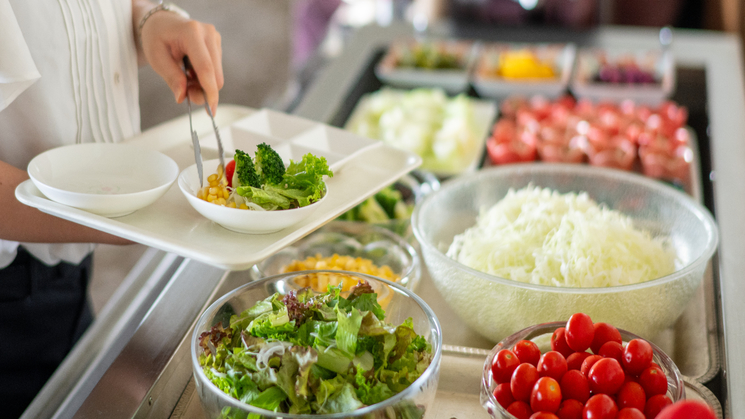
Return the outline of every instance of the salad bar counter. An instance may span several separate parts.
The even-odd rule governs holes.
[[[452,58],[431,64],[446,73],[444,91],[405,91],[407,80],[438,88],[437,76],[416,77],[416,65],[432,63],[431,50],[387,56],[390,46],[415,35],[409,26],[360,28],[341,55],[324,68],[293,111],[292,123],[271,125],[282,114],[222,104],[216,120],[230,142],[239,143],[247,130],[276,129],[256,138],[269,138],[278,150],[306,147],[307,138],[286,128],[308,124],[316,149],[339,158],[328,163],[339,176],[327,179],[329,194],[313,217],[296,231],[256,237],[229,232],[204,218],[190,231],[178,231],[178,222],[161,217],[165,230],[142,216],[163,210],[163,200],[140,213],[119,219],[95,218],[92,226],[158,247],[145,254],[90,330],[23,417],[245,418],[256,414],[235,398],[263,410],[292,405],[290,413],[333,413],[338,406],[376,406],[389,417],[452,418],[520,416],[512,402],[525,404],[497,393],[504,382],[495,371],[498,350],[518,347],[507,337],[521,330],[544,351],[561,351],[556,334],[563,324],[555,323],[542,341],[531,325],[567,320],[579,303],[596,322],[608,322],[623,330],[624,344],[638,334],[651,342],[655,358],[643,367],[664,367],[669,385],[647,400],[695,399],[705,402],[720,419],[745,413],[745,379],[743,285],[736,274],[745,271],[745,216],[745,165],[745,93],[741,50],[737,38],[715,33],[679,31],[655,64],[611,62],[612,54],[593,56],[604,74],[579,81],[588,89],[622,76],[639,80],[642,99],[633,107],[622,102],[590,109],[577,90],[573,102],[544,90],[548,99],[506,99],[514,94],[541,94],[539,83],[526,88],[519,74],[537,75],[551,88],[563,78],[563,93],[573,88],[564,58],[600,51],[660,49],[658,31],[626,28],[604,28],[582,33],[450,26],[432,27],[426,37],[461,41]],[[633,284],[608,260],[601,285],[572,289],[530,279],[523,268],[505,268],[493,259],[487,267],[468,266],[469,226],[485,223],[496,229],[503,214],[486,221],[485,208],[520,198],[523,212],[532,204],[525,194],[556,198],[553,211],[565,206],[610,219],[606,205],[645,222],[639,235],[653,235],[663,250],[677,250],[658,280]],[[163,152],[183,169],[194,162],[185,115],[146,132],[129,142]],[[349,221],[326,223],[419,165],[422,161],[443,183],[430,174],[397,182],[392,189],[342,215],[343,220],[403,218],[363,228]],[[85,224],[92,219],[82,212],[57,206],[29,186],[16,194],[42,209]],[[344,269],[391,279],[396,286],[370,279],[378,302],[327,269]],[[533,146],[532,155],[544,162],[516,165],[494,158],[496,145]],[[544,268],[553,280],[577,281],[567,267],[549,260],[559,251],[544,244],[527,253],[545,253]],[[607,156],[624,155],[623,141],[610,139],[635,133],[632,157],[623,168],[649,177],[619,171]],[[215,158],[207,115],[194,115],[205,159]],[[544,242],[578,243],[581,229],[604,235],[587,221],[572,217],[571,239],[554,236]],[[578,153],[585,165],[555,164],[553,149]],[[521,49],[524,45],[557,47],[550,62]],[[488,51],[494,70],[476,72],[480,50]],[[236,384],[245,372],[276,385]],[[604,205],[584,209],[586,196],[569,194],[582,189]],[[325,377],[338,388],[310,385],[308,375]],[[298,353],[287,340],[307,342],[315,351]],[[589,266],[591,257],[565,253],[580,266]],[[650,92],[672,77],[676,89]],[[228,304],[242,293],[255,293],[259,298]],[[182,198],[177,186],[163,197],[174,202]],[[176,215],[187,222],[194,214],[188,207]],[[575,116],[585,118],[587,127],[566,121]],[[303,269],[319,270],[310,276],[286,272]],[[623,217],[613,234],[627,234]],[[475,247],[496,245],[479,236]],[[385,314],[388,326],[374,329]],[[342,294],[322,294],[329,286]],[[292,383],[282,376],[291,367]],[[648,253],[631,247],[629,255]],[[511,122],[493,125],[507,115]],[[329,344],[328,327],[336,333]],[[364,375],[375,366],[374,377]]]

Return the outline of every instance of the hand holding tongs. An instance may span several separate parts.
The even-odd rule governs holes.
[[[203,187],[203,172],[201,150],[197,134],[194,130],[192,123],[191,104],[188,93],[189,86],[197,85],[201,89],[205,100],[204,106],[211,119],[213,128],[215,132],[218,149],[219,164],[218,173],[224,173],[225,166],[224,157],[224,153],[220,135],[211,110],[207,101],[207,98],[203,88],[199,84],[194,68],[192,66],[188,57],[183,56],[184,69],[187,79],[187,91],[186,98],[188,106],[190,127],[191,134],[194,150],[196,163],[200,182],[200,187]]]

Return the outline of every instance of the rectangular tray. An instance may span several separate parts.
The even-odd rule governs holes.
[[[232,232],[203,217],[192,208],[175,182],[166,194],[153,204],[132,214],[117,218],[108,218],[57,203],[42,195],[30,180],[21,183],[16,190],[16,196],[21,202],[53,215],[146,245],[229,270],[244,270],[323,225],[417,167],[422,159],[410,153],[382,144],[372,147],[364,147],[337,161],[337,174],[325,182],[331,192],[309,219],[292,227],[268,235],[250,235]],[[183,116],[133,138],[127,142],[158,150],[174,159],[181,170],[194,164],[194,156],[189,135],[187,116]],[[223,120],[217,120],[222,129],[256,112],[251,108],[231,107],[219,110]],[[205,116],[197,112],[196,131],[203,133],[210,132],[205,127]],[[205,146],[204,160],[216,158],[216,153]]]
[[[458,418],[489,419],[490,416],[480,402],[480,383],[485,360],[488,354],[488,350],[458,346],[444,345],[443,348],[439,381],[434,404],[424,416],[429,419],[445,419]],[[197,395],[192,377],[187,385],[170,418],[175,419],[204,419],[206,416]],[[685,379],[686,399],[691,399],[703,401],[712,406],[719,418],[723,418],[721,406],[715,396],[704,386],[689,379]]]

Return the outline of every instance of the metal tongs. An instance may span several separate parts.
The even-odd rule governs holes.
[[[218,170],[219,173],[224,173],[225,166],[224,157],[224,152],[220,135],[216,124],[204,90],[199,83],[195,71],[192,66],[188,57],[184,55],[183,59],[184,69],[187,79],[187,93],[186,98],[188,106],[190,129],[200,184],[200,187],[203,187],[203,170],[201,150],[197,133],[193,128],[192,120],[191,103],[188,94],[189,87],[196,85],[201,89],[205,100],[204,106],[211,119],[212,125],[215,133],[218,149],[218,154],[220,167]]]

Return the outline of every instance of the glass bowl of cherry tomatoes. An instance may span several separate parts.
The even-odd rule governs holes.
[[[502,340],[490,352],[485,361],[481,384],[481,403],[493,419],[653,419],[665,407],[685,398],[685,388],[682,376],[671,358],[654,344],[632,333],[602,322],[594,323],[586,314],[576,313],[566,322],[554,322],[535,325],[524,329]]]

